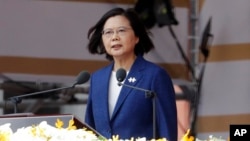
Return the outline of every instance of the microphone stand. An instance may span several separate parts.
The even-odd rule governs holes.
[[[152,91],[141,88],[136,87],[129,85],[119,82],[118,81],[118,86],[122,86],[121,85],[131,88],[136,89],[142,91],[146,92],[145,93],[145,98],[150,98],[152,99],[153,113],[153,138],[156,139],[157,135],[156,119],[156,93]]]
[[[191,73],[192,77],[195,82],[197,82],[197,80],[195,76],[195,72],[192,66],[191,65],[191,64],[188,58],[185,54],[185,53],[182,48],[180,43],[179,43],[178,39],[173,30],[171,26],[169,24],[168,28],[171,34],[175,41],[179,51],[182,57],[185,62],[185,63],[187,66],[187,67]]]
[[[197,79],[195,75],[195,72],[188,58],[185,54],[181,46],[181,45],[178,40],[177,37],[174,32],[171,26],[169,24],[168,28],[171,34],[175,41],[179,51],[188,69],[191,73],[192,78],[195,84],[194,84],[196,88],[193,100],[191,100],[192,104],[192,109],[193,113],[192,117],[193,117],[191,121],[190,133],[189,136],[193,136],[196,137],[196,134],[195,129],[197,117],[198,111],[198,100],[200,96],[201,79]]]
[[[201,88],[203,80],[203,78],[204,74],[207,61],[207,60],[209,56],[210,51],[209,50],[207,47],[207,43],[200,47],[202,53],[204,56],[203,65],[200,72],[199,77],[197,80],[197,95],[195,100],[194,101],[193,118],[191,125],[190,135],[194,137],[195,139],[196,137],[196,124],[198,113],[198,106],[200,98]],[[211,36],[213,39],[213,35],[209,33],[210,34],[206,35],[207,37],[207,41]]]
[[[22,98],[30,96],[31,96],[47,93],[57,91],[70,88],[74,88],[76,84],[75,84],[72,86],[63,87],[59,88],[53,89],[42,91],[31,93],[23,95],[16,96],[10,97],[7,99],[14,103],[14,113],[17,113],[18,109],[18,104],[22,102]]]
[[[191,122],[191,125],[190,132],[189,136],[193,136],[196,140],[196,134],[197,134],[196,130],[196,126],[198,113],[198,105],[199,103],[201,90],[202,82],[204,74],[205,67],[207,58],[205,58],[204,66],[202,67],[199,77],[197,81],[197,90],[196,95],[193,106],[193,118]]]

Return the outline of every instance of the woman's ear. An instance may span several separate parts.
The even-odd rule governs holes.
[[[139,37],[137,37],[136,42],[137,45],[139,42]]]

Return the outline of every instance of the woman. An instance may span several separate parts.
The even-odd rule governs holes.
[[[113,135],[119,135],[119,139],[127,139],[141,137],[146,137],[147,139],[158,138],[165,138],[171,141],[177,141],[177,118],[175,96],[171,79],[164,69],[144,59],[143,55],[155,47],[154,46],[143,24],[139,19],[136,13],[133,9],[129,9],[125,10],[121,8],[114,8],[106,13],[93,27],[89,29],[88,35],[89,41],[88,48],[91,54],[106,54],[106,58],[111,61],[109,65],[93,73],[91,77],[90,90],[86,112],[85,122],[106,138],[112,138]],[[153,136],[154,132],[153,115],[153,103],[151,98],[145,98],[145,92],[124,86],[118,86],[118,82],[116,78],[116,71],[121,68],[125,69],[127,72],[127,76],[123,83],[132,86],[149,90],[156,93],[156,136]]]

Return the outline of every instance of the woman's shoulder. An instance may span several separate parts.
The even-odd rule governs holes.
[[[158,63],[152,62],[148,60],[144,59],[143,68],[144,68],[143,70],[145,73],[157,76],[166,76],[170,78],[170,76],[166,68],[165,68]]]
[[[165,71],[165,70],[161,65],[160,67],[159,63],[153,62],[146,59],[143,59],[145,63],[144,64],[144,65],[147,70],[160,71]]]
[[[96,70],[91,74],[93,75],[105,75],[105,73],[110,72],[112,69],[113,63],[110,64]]]

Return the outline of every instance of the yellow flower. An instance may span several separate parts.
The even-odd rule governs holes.
[[[10,125],[8,122],[7,124],[1,125],[0,128],[0,141],[10,141],[10,137],[13,133],[10,127]]]
[[[64,124],[62,120],[58,119],[57,120],[55,124],[56,128],[61,129],[62,128]]]
[[[32,126],[31,131],[32,135],[35,136],[36,136],[36,130],[35,126]]]
[[[67,129],[72,130],[76,130],[77,129],[75,125],[74,127],[74,120],[72,118],[70,121],[69,119],[69,124]]]
[[[114,136],[113,134],[112,139],[112,141],[119,141],[119,135]]]
[[[0,141],[10,141],[10,138],[9,140],[10,134],[8,133],[0,132]]]
[[[182,137],[181,141],[195,141],[194,137],[192,136],[190,136],[190,130],[188,130],[186,134]]]

